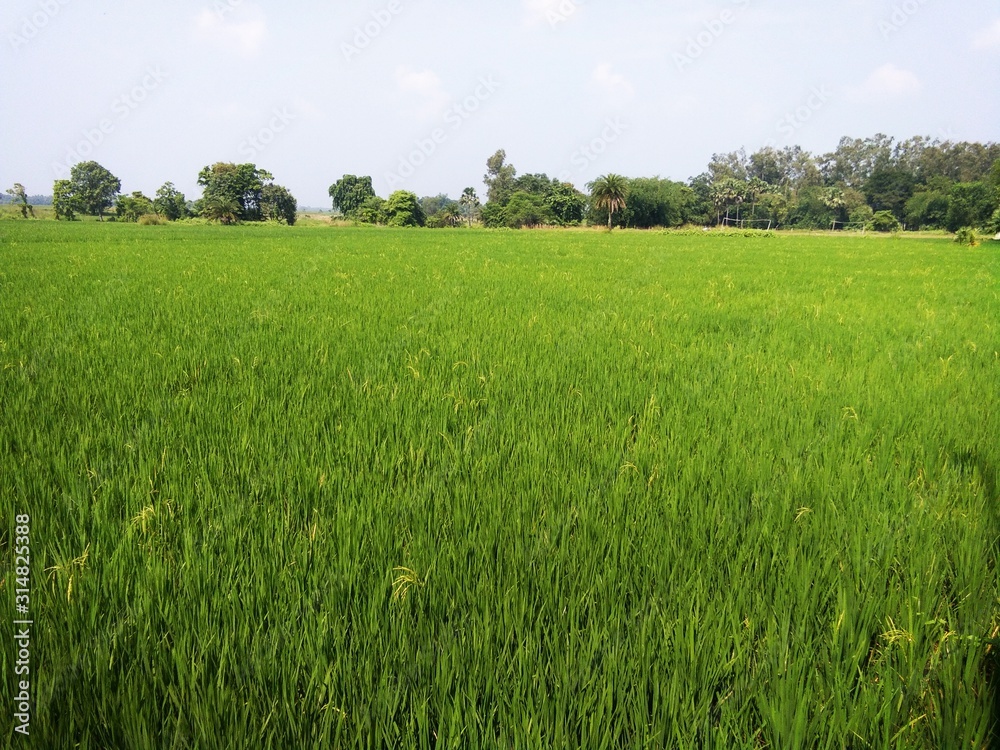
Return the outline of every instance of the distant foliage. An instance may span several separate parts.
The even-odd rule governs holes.
[[[129,196],[120,196],[117,202],[116,213],[116,219],[123,222],[136,223],[142,216],[153,214],[155,210],[152,200],[140,192],[136,191]]]
[[[901,223],[891,211],[883,210],[875,213],[870,222],[870,227],[873,231],[885,233],[899,231],[901,228]]]
[[[190,215],[185,196],[176,189],[172,182],[167,182],[158,189],[155,200],[153,202],[155,212],[161,215],[170,221],[177,221]]]
[[[54,204],[58,218],[73,219],[77,212],[99,217],[102,221],[105,211],[113,206],[117,197],[121,190],[121,181],[96,161],[80,162],[72,167],[69,180],[58,180],[54,185]]]
[[[372,184],[372,177],[366,176],[345,175],[331,186],[328,191],[332,201],[333,210],[342,214],[345,218],[362,220],[357,214],[365,204],[372,198],[376,197]]]
[[[220,163],[204,168],[199,174],[198,183],[204,187],[203,198],[195,204],[196,212],[205,217],[226,224],[272,220],[281,220],[289,224],[295,224],[294,207],[289,221],[289,206],[297,206],[297,202],[287,189],[273,183],[274,178],[271,173],[252,164]]]

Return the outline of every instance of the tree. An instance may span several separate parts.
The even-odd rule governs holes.
[[[116,212],[116,218],[120,221],[132,223],[138,222],[141,216],[154,213],[154,208],[153,201],[147,197],[140,191],[135,191],[129,196],[120,196],[117,201]]]
[[[693,191],[682,184],[663,179],[658,178],[638,178],[629,181],[628,207],[623,213],[623,222],[626,226],[638,228],[667,227],[679,226],[685,222],[688,212],[687,208],[694,198]]]
[[[535,227],[553,223],[554,217],[544,198],[540,195],[523,191],[517,191],[512,195],[504,208],[504,225],[510,228],[517,229],[525,227]]]
[[[883,210],[891,211],[899,220],[905,216],[905,207],[907,202],[913,195],[916,183],[914,175],[901,167],[878,167],[864,184],[863,191],[870,205],[876,213]]]
[[[5,191],[10,195],[19,203],[19,207],[23,218],[27,219],[29,214],[34,218],[33,207],[29,204],[27,195],[24,186],[20,183],[16,183],[13,187]]]
[[[420,206],[417,196],[412,192],[400,190],[390,195],[384,206],[385,220],[389,226],[402,227],[424,226],[426,222],[426,217]]]
[[[370,199],[376,197],[372,184],[372,178],[368,176],[360,177],[353,175],[345,175],[330,187],[328,192],[332,200],[333,211],[338,211],[347,218],[356,218],[355,213]]]
[[[935,190],[924,190],[915,193],[905,204],[905,215],[908,226],[913,229],[933,229],[945,227],[950,202],[948,193]]]
[[[991,168],[988,178],[988,182],[998,193],[1000,196],[1000,158],[998,158]]]
[[[575,225],[583,221],[586,209],[587,197],[570,183],[554,181],[544,200],[556,222],[563,225]]]
[[[474,215],[478,212],[481,204],[477,194],[473,187],[466,187],[459,201],[463,213],[467,219],[469,227],[471,228]]]
[[[690,204],[687,218],[690,222],[703,225],[709,225],[712,221],[712,215],[714,208],[712,192],[711,175],[707,171],[690,179],[687,187],[691,192]]]
[[[971,183],[958,183],[952,186],[949,197],[949,203],[946,219],[946,227],[949,231],[954,232],[963,227],[983,228],[988,224],[993,213],[997,209],[996,195],[989,185],[983,182],[973,182]]]
[[[892,212],[888,210],[884,210],[875,212],[870,222],[871,227],[874,231],[881,232],[891,232],[898,231],[901,227],[900,222]]]
[[[72,167],[70,177],[71,191],[81,212],[91,215],[97,215],[102,222],[104,211],[112,206],[121,189],[121,181],[97,162],[91,161],[76,164]]]
[[[204,187],[203,199],[207,202],[211,198],[213,207],[228,206],[234,201],[237,206],[236,221],[259,221],[263,218],[261,210],[261,196],[264,184],[273,180],[273,176],[265,170],[257,168],[254,164],[220,163],[202,169],[198,178],[198,184]]]
[[[616,174],[609,174],[597,178],[587,186],[591,194],[591,201],[595,208],[608,211],[608,228],[611,232],[614,213],[626,208],[629,191],[629,184],[626,178]]]
[[[487,173],[484,177],[484,182],[488,187],[487,198],[488,202],[505,205],[515,190],[514,180],[517,173],[513,165],[506,164],[506,152],[502,148],[487,160]]]
[[[235,199],[217,195],[211,195],[200,200],[200,215],[212,221],[217,221],[224,225],[229,225],[237,223],[239,219],[240,205]]]
[[[352,213],[353,220],[363,223],[370,224],[384,224],[386,221],[385,207],[386,201],[375,194],[368,198],[357,208]]]
[[[268,221],[279,221],[291,226],[295,224],[297,216],[297,201],[287,189],[283,186],[269,183],[263,186],[261,193],[261,209],[262,217]]]
[[[57,220],[64,219],[70,221],[74,220],[79,209],[78,202],[74,194],[71,180],[56,180],[53,186],[53,206]]]
[[[830,206],[831,196],[827,188],[816,186],[810,186],[797,191],[788,211],[788,222],[797,227],[812,229],[829,229],[838,217],[838,211]],[[838,203],[839,199],[834,199],[833,203]]]
[[[892,165],[893,152],[892,147],[894,139],[883,134],[877,134],[871,138],[863,139],[842,138],[835,153],[827,154],[820,159],[820,170],[825,181],[829,185],[842,184],[847,187],[859,188],[864,185],[876,170],[888,168]]]
[[[426,219],[426,226],[433,228],[439,228],[452,227],[460,224],[462,220],[460,203],[444,194],[440,194],[436,196],[427,196],[420,198],[419,203]]]
[[[153,201],[153,206],[156,213],[171,221],[176,221],[189,215],[185,196],[176,190],[172,182],[167,182],[157,190],[156,197]]]
[[[721,214],[722,208],[726,208],[726,215],[727,221],[732,207],[736,206],[738,220],[739,216],[739,208],[746,198],[748,191],[748,185],[745,181],[731,177],[721,177],[713,182],[711,186],[711,198],[717,213],[717,223],[721,223],[722,219]]]

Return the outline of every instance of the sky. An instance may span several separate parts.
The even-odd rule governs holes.
[[[376,192],[386,198],[393,190],[457,197],[470,185],[484,197],[485,160],[502,147],[519,174],[543,172],[582,187],[606,173],[686,180],[705,171],[713,153],[799,145],[815,154],[833,151],[841,137],[928,135],[942,140],[1000,142],[1000,4],[995,0],[846,0],[818,3],[787,0],[654,1],[650,0],[369,0],[321,2],[253,0],[5,0],[0,11],[0,190],[22,182],[29,194],[48,194],[74,163],[95,159],[121,179],[123,192],[141,191],[150,196],[168,180],[193,200],[200,196],[197,173],[214,162],[256,163],[292,192],[302,206],[329,207],[328,187],[344,174],[371,175]]]

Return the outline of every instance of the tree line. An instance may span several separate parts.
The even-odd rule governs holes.
[[[155,198],[151,198],[138,191],[122,196],[120,179],[97,162],[89,161],[73,165],[68,180],[58,180],[54,183],[52,203],[57,219],[74,220],[78,214],[96,216],[103,221],[105,214],[113,208],[113,218],[118,221],[152,223],[198,217],[224,224],[271,221],[294,226],[297,215],[297,202],[288,189],[275,183],[272,174],[252,164],[217,163],[202,169],[197,182],[203,189],[202,198],[191,202],[169,181],[157,190]]]
[[[456,200],[445,194],[421,197],[401,189],[382,199],[376,194],[370,176],[344,175],[328,188],[333,212],[351,222],[392,226],[456,227],[477,224],[490,228],[595,225],[628,228],[676,227],[684,225],[816,229],[943,229],[954,232],[965,227],[1000,233],[1000,144],[944,141],[919,136],[902,141],[880,134],[864,139],[843,138],[833,152],[815,156],[797,146],[781,148],[767,146],[749,155],[743,150],[713,155],[705,171],[684,183],[662,178],[606,175],[587,185],[585,193],[569,182],[540,173],[519,174],[502,148],[486,160],[485,203],[471,186]],[[73,219],[77,214],[112,215],[118,221],[160,221],[199,217],[224,224],[265,221],[295,224],[296,199],[267,172],[253,164],[218,163],[204,168],[197,177],[204,195],[190,202],[168,181],[150,198],[138,191],[122,196],[120,180],[95,161],[74,165],[69,179],[54,182],[52,201],[58,219]],[[38,200],[18,184],[7,192],[26,217]]]
[[[1000,233],[1000,144],[952,143],[919,136],[900,142],[881,134],[865,139],[842,138],[835,151],[817,156],[796,147],[765,147],[749,155],[743,150],[713,155],[707,170],[684,183],[656,177],[629,178],[609,173],[588,184],[586,194],[572,184],[543,174],[519,174],[501,148],[486,161],[486,203],[481,206],[474,187],[467,188],[457,202],[445,195],[418,199],[414,194],[399,190],[386,201],[375,195],[370,177],[346,175],[329,189],[335,212],[360,223],[402,225],[455,226],[476,221],[487,227],[571,226],[585,224],[627,228],[675,227],[684,225],[814,229],[870,229],[879,231],[972,228]],[[398,205],[412,207],[400,214]]]

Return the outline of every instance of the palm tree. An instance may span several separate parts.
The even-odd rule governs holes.
[[[615,174],[609,174],[597,178],[586,186],[591,192],[591,199],[595,208],[607,210],[609,215],[608,222],[608,228],[611,232],[614,212],[625,209],[629,191],[629,183],[626,177]]]
[[[469,227],[472,226],[473,215],[480,206],[480,202],[475,190],[471,187],[466,187],[459,201],[459,202],[468,219]]]
[[[218,221],[225,225],[235,224],[238,220],[239,209],[239,205],[234,199],[220,196],[210,196],[204,200],[202,211],[202,215],[206,218],[212,221]]]

